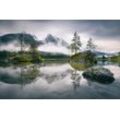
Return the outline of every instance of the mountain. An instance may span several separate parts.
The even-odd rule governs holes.
[[[44,44],[51,44],[59,46],[68,47],[68,43],[64,41],[64,40],[50,34],[48,34],[44,41]]]
[[[45,39],[41,40],[39,40],[33,35],[26,33],[14,33],[10,34],[7,34],[0,36],[0,50],[15,51],[17,50],[18,52],[20,49],[20,44],[21,40],[26,46],[28,50],[29,49],[29,45],[34,44],[34,43],[38,45],[38,50],[41,51],[53,53],[57,54],[58,53],[68,53],[67,49],[68,47],[68,43],[66,42],[62,39],[57,37],[50,34],[47,35]]]
[[[11,34],[7,34],[0,36],[0,44],[8,44],[15,41],[20,42],[22,40],[25,44],[29,44],[36,43],[39,45],[37,46],[41,45],[50,44],[62,46],[67,47],[68,45],[68,43],[64,41],[64,40],[54,36],[50,34],[48,34],[46,38],[43,40],[36,40],[38,39],[34,36],[30,34],[26,33],[13,33]]]
[[[117,55],[118,53],[117,52],[113,53],[110,53],[98,51],[94,51],[94,52],[97,57],[103,57],[101,56],[110,57],[114,55]]]
[[[39,51],[44,52],[48,52],[54,54],[68,54],[66,55],[70,54],[70,50],[68,48],[69,44],[64,40],[56,36],[54,36],[50,34],[49,34],[44,38],[46,39],[40,40],[33,35],[32,35],[28,33],[11,33],[9,34],[1,35],[0,38],[0,51],[4,50],[11,51],[19,51],[20,49],[20,41],[23,41],[26,46],[26,47],[28,50],[30,45],[35,43],[36,45],[37,43],[38,49]],[[114,55],[118,55],[117,51],[116,53],[110,53],[98,51],[94,51],[94,53],[95,53],[97,57],[101,57],[104,56],[109,57]]]
[[[51,59],[59,59],[57,58],[61,59],[65,58],[63,59],[69,58],[69,55],[68,55],[61,53],[56,53],[46,52],[40,51],[40,55],[44,58]]]
[[[36,38],[34,38],[36,37],[30,34],[24,33],[15,33],[13,34],[8,34],[1,36],[0,37],[0,44],[8,44],[15,41],[20,42],[21,40],[26,44],[31,44],[37,42]]]
[[[69,44],[65,41],[62,39],[57,37],[50,34],[49,34],[44,38],[46,39],[42,40],[43,44],[40,45],[38,49],[40,50],[38,51],[48,52],[54,54],[54,53],[57,54],[62,54],[60,53],[65,54],[69,54],[69,52],[68,48]]]

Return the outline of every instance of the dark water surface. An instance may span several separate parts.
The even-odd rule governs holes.
[[[22,99],[31,98],[31,99],[36,98],[45,99],[49,98],[60,99],[75,99],[81,98],[81,99],[85,98],[93,99],[97,99],[101,98],[105,99],[112,98],[120,98],[120,67],[119,65],[105,64],[98,64],[101,66],[111,71],[114,75],[115,80],[112,83],[108,84],[100,83],[96,81],[90,81],[84,78],[83,78],[82,74],[85,69],[78,70],[74,68],[68,63],[58,63],[54,64],[52,63],[48,63],[50,64],[41,65],[37,65],[17,66],[12,66],[0,67],[0,98],[14,98],[14,99],[18,98]]]

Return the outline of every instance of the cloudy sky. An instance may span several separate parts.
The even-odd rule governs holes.
[[[43,40],[46,36],[46,35],[50,33],[51,34],[64,39],[65,40],[70,43],[73,36],[73,34],[76,30],[78,32],[81,38],[81,42],[84,44],[85,44],[87,40],[91,37],[96,45],[97,45],[97,49],[103,51],[110,51],[108,52],[120,51],[120,21],[116,20],[94,20],[24,20],[17,21],[9,20],[1,20],[0,23],[0,35],[6,34],[8,33],[12,33],[25,32],[33,34],[37,36],[38,40]]]

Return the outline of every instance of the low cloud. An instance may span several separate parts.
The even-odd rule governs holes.
[[[25,31],[26,32],[31,34],[36,35],[37,39],[39,40],[43,40],[46,36],[49,32],[50,33],[58,37],[62,38],[69,43],[70,43],[74,32],[77,31],[81,37],[81,40],[84,45],[91,36],[99,48],[109,51],[120,51],[120,46],[119,48],[120,40],[120,20],[19,20],[3,20],[1,21],[0,22],[0,34],[2,35],[8,33],[16,33]],[[43,49],[43,47],[39,49],[49,50],[48,51],[52,49],[48,48],[45,45]],[[11,44],[7,48],[13,49]],[[56,50],[59,48],[54,48],[54,52],[55,50],[58,51],[62,49]],[[0,49],[4,49],[6,48],[2,47]],[[65,49],[64,51],[66,51]]]

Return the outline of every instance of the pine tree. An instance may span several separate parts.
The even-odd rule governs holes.
[[[80,37],[76,31],[74,34],[73,40],[72,38],[72,42],[70,46],[71,50],[71,52],[75,54],[80,51],[80,47],[82,46],[80,39]]]
[[[24,41],[25,37],[25,34],[27,33],[23,32],[19,35],[18,34],[18,39],[20,39],[20,52],[23,53],[24,51],[25,45]]]
[[[90,38],[87,43],[87,50],[92,50],[93,51],[96,47],[97,46],[93,43],[92,38]]]

